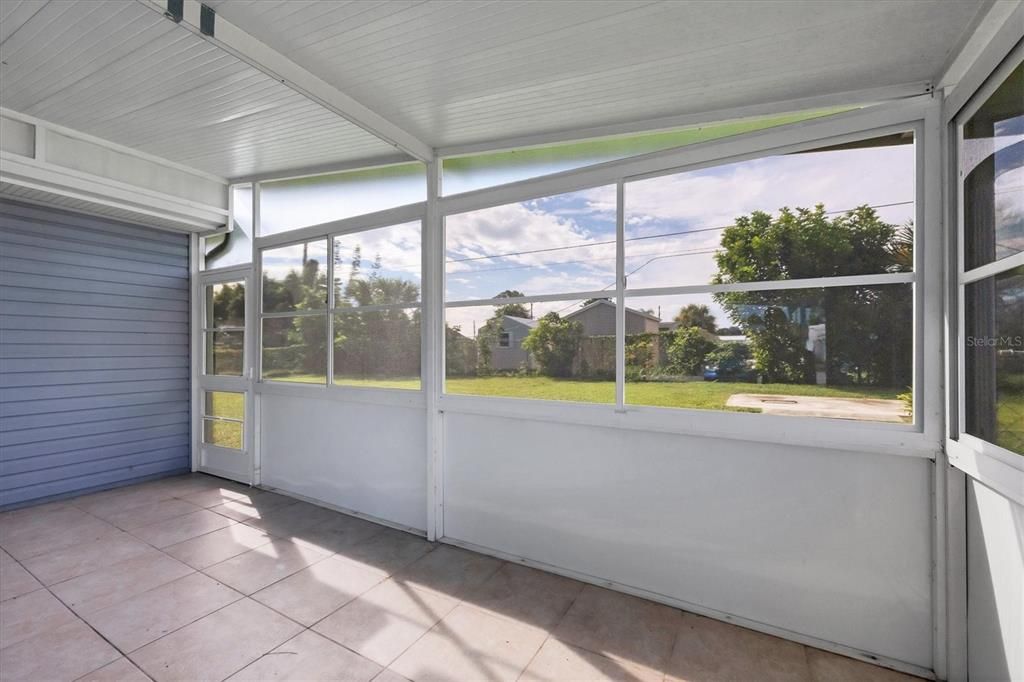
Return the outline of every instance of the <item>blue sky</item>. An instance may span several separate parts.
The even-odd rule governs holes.
[[[756,209],[776,213],[781,206],[810,207],[820,202],[831,212],[862,205],[898,204],[878,210],[884,220],[898,224],[914,217],[914,145],[893,146],[775,156],[632,182],[626,184],[626,270],[630,289],[708,283],[716,270],[713,258],[723,227]],[[615,266],[615,186],[607,186],[450,216],[446,220],[446,297],[449,301],[487,299],[508,288],[531,296],[613,289]],[[383,275],[420,282],[419,225],[414,223],[339,237],[338,248],[348,258],[355,244],[361,244],[364,270],[379,256]],[[329,191],[326,185],[315,183],[290,188],[287,201],[270,201],[265,217],[274,225],[315,223],[335,218],[349,191]],[[728,321],[709,296],[670,297],[629,301],[626,305],[659,311],[663,319],[671,319],[682,304],[707,303],[725,327]],[[448,320],[468,332],[491,316],[490,308],[452,308],[447,313]],[[362,204],[376,205],[387,197],[380,183],[362,183]],[[568,313],[580,300],[569,295],[564,302],[534,304],[535,317],[553,309]],[[282,275],[290,265],[280,252],[266,254],[264,270]],[[403,178],[391,196],[392,204],[415,200],[415,189]],[[339,267],[339,277],[348,276],[348,264]]]

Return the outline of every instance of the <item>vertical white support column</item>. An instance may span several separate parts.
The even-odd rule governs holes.
[[[251,485],[259,486],[261,482],[261,399],[255,389],[261,375],[262,350],[262,324],[259,313],[262,309],[262,264],[259,251],[256,246],[256,238],[260,233],[260,184],[253,181],[251,195],[252,201],[251,270],[251,280],[247,291],[246,320],[246,344],[250,351],[246,370],[249,376],[249,402],[251,406],[247,416],[251,418],[249,429],[251,436]]]
[[[616,327],[615,350],[616,411],[625,413],[625,304],[624,300],[625,282],[624,247],[624,183],[620,180],[617,185],[616,238],[616,308],[615,323]]]
[[[199,464],[202,400],[200,389],[200,375],[202,371],[204,342],[203,321],[201,317],[202,303],[202,290],[199,278],[200,254],[201,239],[193,232],[189,238],[189,282],[190,304],[190,399],[190,467],[192,472],[196,471]]]
[[[423,275],[422,318],[423,322],[422,359],[422,374],[426,400],[427,512],[426,532],[428,540],[433,541],[444,537],[443,496],[443,415],[440,409],[440,397],[443,390],[444,376],[445,333],[444,316],[444,251],[443,220],[438,199],[441,193],[441,162],[436,160],[427,164],[427,206],[423,237]]]

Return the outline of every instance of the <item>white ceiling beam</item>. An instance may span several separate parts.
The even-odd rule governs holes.
[[[705,124],[713,124],[753,117],[777,115],[822,108],[868,105],[926,94],[932,91],[931,82],[922,81],[883,87],[814,96],[732,108],[694,113],[580,129],[572,129],[438,148],[435,153],[439,159],[466,155],[504,151],[628,134],[650,133]]]
[[[297,178],[369,169],[412,162],[407,154],[397,152],[388,155],[375,157],[366,157],[346,162],[325,163],[233,177],[228,180],[232,184],[293,179]]]
[[[213,15],[212,31],[203,24],[202,14],[204,6],[197,0],[183,0],[183,13],[179,23],[190,31],[368,132],[416,159],[425,162],[433,161],[434,153],[430,146],[389,120],[354,99],[256,38],[219,16]],[[169,18],[168,0],[137,0],[142,4]],[[207,17],[214,11],[206,7]]]

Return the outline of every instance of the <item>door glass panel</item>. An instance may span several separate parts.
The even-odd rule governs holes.
[[[243,448],[243,431],[245,408],[245,394],[240,392],[214,391],[206,391],[204,402],[204,418],[203,439],[204,443],[216,445],[222,447],[239,450]]]
[[[204,419],[204,426],[203,439],[204,443],[214,445],[225,448],[238,450],[242,450],[242,422],[236,422],[208,419]]]
[[[245,318],[245,283],[241,281],[212,284],[205,287],[204,353],[205,359],[204,372],[208,375],[231,376],[243,376],[244,364]]]
[[[206,320],[205,327],[210,328],[244,328],[245,318],[245,287],[244,282],[225,282],[206,286]]]

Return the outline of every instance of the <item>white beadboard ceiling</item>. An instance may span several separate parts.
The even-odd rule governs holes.
[[[270,170],[394,155],[396,149],[134,0],[1,0],[0,9],[0,105],[223,177],[233,177]]]
[[[539,0],[205,0],[221,16],[432,147],[444,149],[512,138],[709,112],[889,86],[929,82],[939,75],[992,0],[757,0],[749,1]],[[234,177],[318,165],[395,156],[394,148],[133,0],[1,0],[0,11],[1,105],[223,176]]]
[[[979,0],[758,0],[670,1],[616,0],[398,0],[335,2],[283,0],[207,0],[216,12],[434,147],[451,147],[516,136],[605,125],[930,80],[937,76],[987,3]]]

